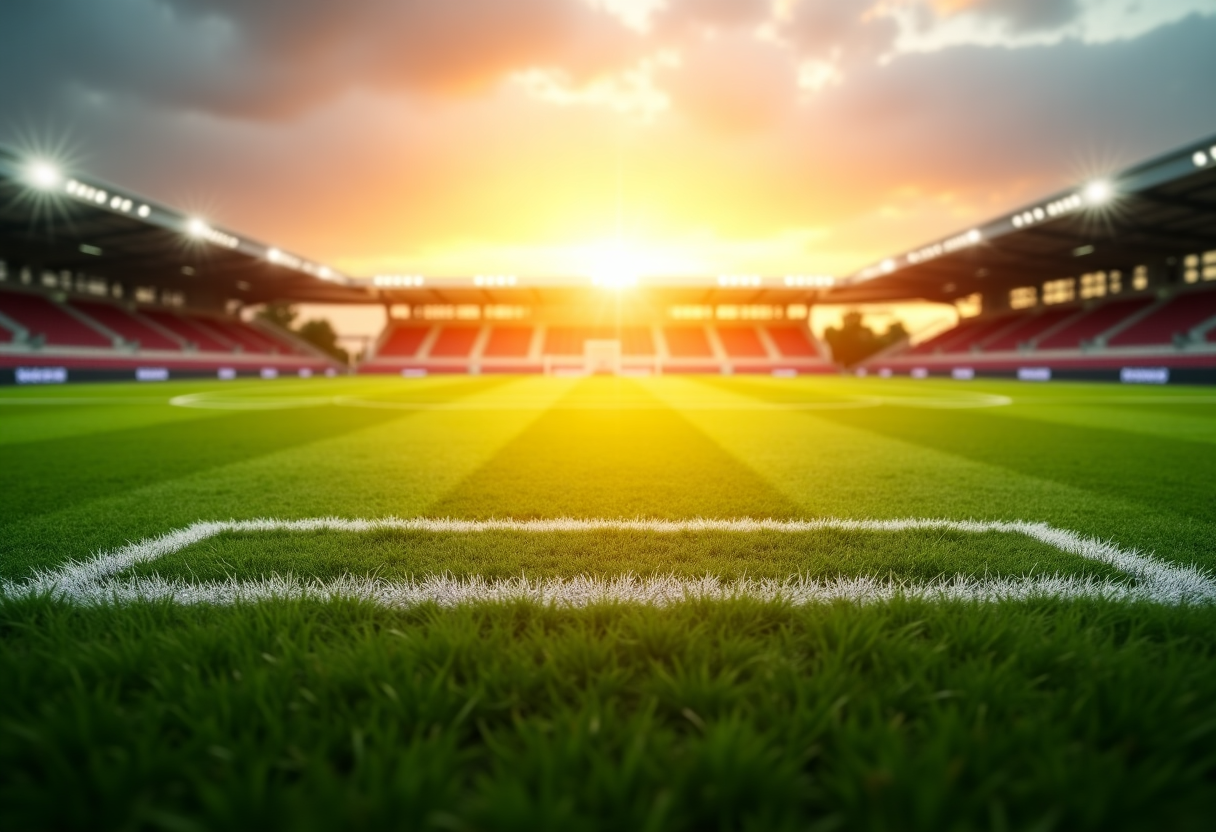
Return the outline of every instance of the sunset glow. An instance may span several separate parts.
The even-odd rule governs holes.
[[[1180,0],[1130,7],[1098,0],[1063,4],[913,0],[855,3],[802,0],[728,4],[671,0],[534,0],[499,2],[309,4],[134,0],[106,7],[75,0],[55,14],[14,13],[0,32],[0,65],[9,111],[0,139],[32,153],[53,146],[90,172],[356,275],[579,275],[615,282],[640,275],[745,273],[841,275],[1077,180],[1099,177],[1116,166],[1212,129],[1215,21],[1210,1]],[[41,48],[53,31],[57,42],[83,44],[65,51]]]

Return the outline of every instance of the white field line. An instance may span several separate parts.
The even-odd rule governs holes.
[[[47,595],[72,603],[96,605],[163,599],[185,604],[229,604],[275,598],[359,598],[395,608],[429,601],[446,605],[484,601],[527,600],[575,607],[603,601],[662,605],[685,600],[745,597],[802,604],[843,599],[869,603],[898,597],[991,601],[1037,597],[1114,599],[1175,605],[1216,603],[1216,580],[1197,568],[1169,563],[1043,523],[930,519],[854,520],[829,518],[806,520],[617,520],[603,519],[503,520],[314,518],[299,520],[204,521],[39,574],[25,581],[0,581],[0,597],[12,598]],[[800,578],[723,581],[709,576],[700,579],[578,576],[545,580],[433,577],[402,583],[349,576],[330,581],[309,580],[291,576],[194,584],[160,577],[117,577],[122,572],[225,532],[316,531],[359,532],[395,530],[441,533],[480,533],[498,531],[553,533],[606,530],[664,533],[716,531],[742,533],[765,531],[792,533],[831,529],[864,531],[945,530],[973,533],[995,532],[1023,534],[1059,550],[1114,567],[1135,581],[1057,576],[1013,578],[973,578],[961,576],[922,584],[864,577],[817,581]]]
[[[467,410],[580,410],[597,409],[712,411],[732,411],[743,410],[776,411],[829,410],[867,408],[887,405],[941,409],[998,407],[1012,405],[1011,397],[992,394],[964,393],[944,398],[939,396],[893,396],[849,395],[841,400],[812,400],[792,402],[767,402],[759,399],[699,400],[682,401],[676,406],[660,401],[630,398],[595,398],[584,400],[555,402],[549,399],[508,397],[477,401],[456,400],[436,402],[410,400],[372,399],[348,395],[326,396],[267,396],[230,394],[212,391],[174,396],[168,404],[178,407],[229,410],[271,410],[327,406],[428,411]]]

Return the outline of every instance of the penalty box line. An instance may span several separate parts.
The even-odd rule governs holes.
[[[229,604],[274,599],[362,599],[393,608],[433,602],[445,605],[480,602],[524,600],[570,606],[612,602],[664,605],[688,600],[739,598],[785,601],[798,604],[844,600],[875,602],[901,597],[940,600],[998,601],[1031,598],[1097,598],[1176,605],[1216,603],[1216,581],[1202,569],[1170,563],[1045,523],[1024,521],[983,521],[916,518],[872,520],[829,518],[800,520],[746,519],[633,520],[620,519],[474,520],[417,518],[352,519],[331,518],[204,521],[35,575],[25,581],[0,581],[0,597],[13,598],[47,595],[73,604],[101,605],[165,599],[184,604]],[[708,576],[701,579],[579,576],[535,580],[437,576],[406,582],[348,576],[328,581],[276,576],[251,580],[229,579],[196,584],[155,576],[118,577],[127,569],[176,552],[226,532],[325,531],[356,533],[389,530],[468,534],[504,531],[544,534],[590,531],[792,533],[825,530],[893,532],[916,530],[1022,534],[1064,552],[1113,567],[1136,581],[1060,576],[993,578],[952,577],[923,583],[864,577],[821,581],[802,578],[721,580]]]

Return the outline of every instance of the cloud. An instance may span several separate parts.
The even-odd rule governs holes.
[[[780,47],[734,33],[697,42],[684,49],[680,66],[658,79],[671,96],[676,113],[708,129],[725,133],[747,133],[776,127],[798,102],[797,67],[793,54]]]
[[[862,60],[872,60],[893,49],[899,33],[899,25],[894,18],[876,13],[863,4],[833,2],[829,0],[797,0],[783,18],[779,30],[780,34],[808,57],[839,63],[852,63]]]
[[[241,117],[280,117],[293,115],[356,88],[459,95],[491,86],[511,71],[559,65],[569,75],[590,77],[636,59],[640,38],[615,17],[578,0],[445,0],[438,2],[379,0],[258,0],[109,0],[18,0],[5,10],[5,26],[0,31],[0,78],[34,77],[36,81],[17,91],[30,101],[72,86],[102,94],[141,98],[169,108],[189,108]]]
[[[10,125],[14,111],[39,124],[69,122],[89,152],[84,169],[256,235],[340,265],[371,262],[406,271],[441,262],[446,270],[497,268],[494,252],[533,250],[591,238],[614,226],[619,192],[634,228],[654,239],[713,240],[742,258],[721,267],[739,270],[835,271],[954,230],[1047,191],[1216,131],[1216,16],[1197,16],[1135,36],[1088,44],[1074,34],[1036,45],[950,44],[904,52],[899,20],[864,3],[811,0],[789,3],[676,0],[653,13],[648,33],[631,29],[599,6],[577,0],[469,0],[240,3],[228,0],[8,0],[0,33],[0,92]],[[1061,26],[1060,6],[1035,10],[995,1],[952,8],[1009,26]],[[797,87],[800,68],[814,60],[840,67],[838,79],[813,91]],[[657,112],[650,120],[619,116],[614,109]],[[646,62],[660,50],[678,55],[678,63]],[[667,109],[649,105],[653,94],[671,103]]]
[[[1078,19],[1083,12],[1078,0],[938,0],[933,5],[940,16],[949,16],[956,13],[968,14],[977,18],[995,20],[1005,24],[1011,32],[1019,33],[1060,28]]]

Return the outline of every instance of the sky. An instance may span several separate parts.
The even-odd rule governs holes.
[[[846,274],[893,253],[950,233],[1065,186],[1216,132],[1216,0],[257,0],[3,0],[0,23],[0,143],[62,159],[66,165],[198,214],[210,221],[359,275],[588,274],[609,258],[644,274]]]

